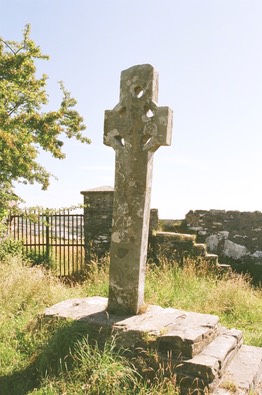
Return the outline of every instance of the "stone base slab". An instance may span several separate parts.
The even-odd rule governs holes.
[[[164,354],[171,351],[174,358],[185,359],[191,358],[197,354],[213,340],[218,335],[220,327],[219,319],[216,315],[203,314],[174,309],[175,308],[163,308],[159,306],[149,305],[146,311],[142,314],[130,316],[119,316],[114,314],[110,314],[106,311],[107,307],[107,298],[94,296],[80,299],[72,299],[66,300],[46,309],[45,313],[45,317],[52,317],[69,318],[75,320],[84,321],[96,330],[101,334],[104,330],[113,334],[121,346],[125,348],[129,347],[133,348],[147,346],[154,343],[159,352]]]
[[[140,349],[145,350],[152,349],[157,352],[164,363],[171,360],[174,373],[182,395],[203,395],[209,393],[215,395],[245,395],[249,394],[262,395],[262,348],[242,345],[242,332],[235,329],[228,329],[221,327],[217,316],[184,311],[171,308],[163,308],[159,306],[149,305],[144,313],[131,316],[120,316],[107,313],[107,298],[95,296],[91,297],[66,300],[46,309],[44,315],[45,319],[71,319],[86,324],[89,336],[103,343],[109,336],[114,336],[116,345],[134,352]]]
[[[181,387],[192,388],[203,388],[208,387],[212,383],[218,382],[229,363],[230,363],[237,353],[242,344],[242,332],[238,330],[234,329],[229,330],[225,328],[221,328],[221,334],[219,335],[197,355],[190,359],[181,362],[181,363],[177,368],[177,377]]]
[[[216,390],[215,395],[220,395],[227,394],[230,388],[234,389],[235,388],[237,389],[235,393],[237,395],[244,395],[251,394],[262,395],[262,348],[251,346],[243,345],[236,356],[229,365],[221,381],[218,389]]]

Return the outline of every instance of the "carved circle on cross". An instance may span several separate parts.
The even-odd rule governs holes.
[[[131,92],[133,96],[133,97],[137,98],[141,98],[144,94],[144,90],[142,86],[138,85],[139,86],[132,87]]]

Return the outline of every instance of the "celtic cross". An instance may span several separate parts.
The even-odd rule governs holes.
[[[112,231],[110,253],[110,268],[109,291],[108,311],[120,314],[137,314],[144,309],[144,290],[148,237],[153,160],[153,154],[161,145],[171,145],[172,125],[172,111],[169,107],[157,107],[158,91],[158,74],[151,65],[145,64],[132,67],[121,72],[120,95],[120,100],[113,110],[105,110],[104,135],[104,144],[112,147],[115,151],[115,182]]]

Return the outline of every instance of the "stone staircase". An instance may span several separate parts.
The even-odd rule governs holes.
[[[97,297],[91,297],[80,299],[73,299],[61,302],[46,310],[45,318],[69,318],[82,323],[86,323],[89,335],[102,341],[113,335],[118,346],[136,352],[136,350],[150,350],[157,353],[163,366],[171,366],[182,395],[202,395],[206,394],[221,395],[262,395],[262,348],[243,345],[242,332],[236,329],[228,329],[221,326],[218,317],[214,315],[196,313],[150,305],[144,313],[138,315],[125,317],[110,314],[106,311],[107,305],[107,298]]]
[[[192,394],[196,395],[210,393],[216,395],[227,395],[231,394],[240,395],[262,395],[262,348],[247,346],[242,344],[242,332],[234,329],[230,330],[222,327],[217,337],[195,355],[188,359],[184,358],[182,363],[177,366],[177,381],[181,390],[181,395],[187,394]]]
[[[218,263],[218,256],[215,254],[208,253],[206,244],[202,243],[197,243],[196,240],[197,236],[193,234],[188,234],[172,232],[156,232],[154,235],[155,243],[155,247],[156,255],[166,255],[169,259],[173,259],[181,262],[182,266],[185,258],[191,257],[195,259],[200,258],[206,262],[212,267],[217,269],[221,271],[226,270],[230,270],[230,265],[222,264]]]

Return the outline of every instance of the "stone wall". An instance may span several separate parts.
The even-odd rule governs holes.
[[[81,192],[84,197],[84,224],[85,246],[86,262],[89,263],[95,257],[100,258],[109,252],[111,239],[113,204],[114,191],[112,187],[105,186]],[[188,234],[181,234],[176,231],[168,232],[169,231],[161,232],[161,221],[159,221],[157,209],[150,209],[150,215],[148,249],[148,259],[152,262],[158,263],[163,256],[176,261],[183,265],[184,259],[190,256],[195,258],[199,257],[206,260],[214,266],[217,265],[217,256],[213,254],[208,253],[205,244],[196,243],[196,235]],[[175,221],[170,221],[172,227]]]
[[[252,274],[258,281],[262,281],[262,213],[258,211],[252,212],[229,211],[219,210],[212,210],[208,211],[201,210],[191,211],[186,215],[183,227],[186,232],[197,234],[197,241],[201,243],[206,243],[208,251],[219,255],[219,262],[226,263],[230,263],[233,267],[239,271],[248,272]]]
[[[94,254],[99,258],[109,251],[111,239],[112,217],[114,191],[112,187],[108,186],[101,187],[80,192],[84,197],[84,226],[85,246],[86,262],[90,262]]]
[[[164,251],[166,256],[182,262],[184,257],[191,256],[205,257],[211,263],[215,265],[217,261],[216,254],[220,264],[230,264],[236,271],[249,273],[258,281],[262,281],[262,212],[247,212],[216,210],[205,211],[205,210],[190,211],[183,220],[158,220],[158,209],[151,209],[150,214],[149,244],[148,257],[156,263]],[[85,246],[87,263],[95,255],[99,258],[109,252],[111,239],[113,203],[114,191],[112,187],[101,187],[81,192],[84,197]]]

